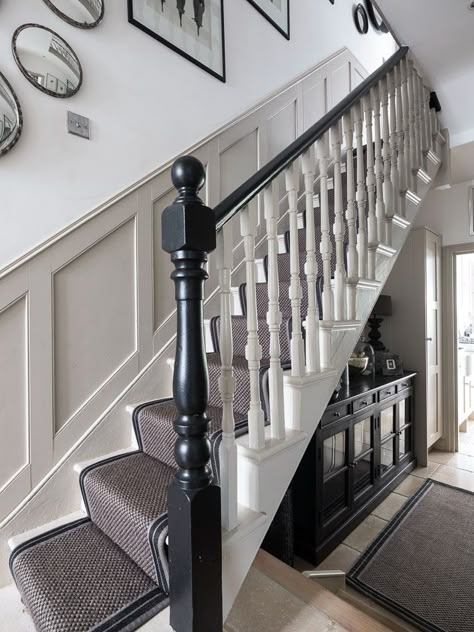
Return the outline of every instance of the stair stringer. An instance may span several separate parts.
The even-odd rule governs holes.
[[[247,507],[253,512],[244,525],[240,524],[234,531],[224,534],[223,555],[223,580],[224,616],[228,614],[285,493],[292,479],[349,358],[407,238],[410,228],[430,189],[440,165],[437,160],[430,160],[428,170],[429,180],[418,177],[417,193],[408,191],[406,198],[406,214],[409,224],[393,221],[393,257],[382,252],[376,256],[376,278],[381,284],[377,287],[358,289],[357,312],[358,321],[344,330],[335,327],[331,334],[332,365],[335,369],[317,375],[294,378],[285,374],[285,418],[289,431],[285,440],[279,442],[267,440],[265,449],[256,453],[248,448],[246,435],[238,440],[239,504]]]

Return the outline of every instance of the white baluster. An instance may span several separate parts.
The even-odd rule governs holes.
[[[341,139],[340,122],[331,128],[331,140],[333,152],[334,166],[334,210],[335,214],[334,231],[336,250],[336,266],[334,276],[334,316],[335,320],[345,320],[345,311],[346,275],[344,256],[344,235],[345,229],[343,211],[343,196],[341,170]]]
[[[278,185],[276,179],[264,190],[264,208],[267,232],[268,256],[268,287],[269,301],[267,319],[270,335],[269,398],[269,410],[272,438],[281,440],[285,438],[284,408],[283,395],[283,371],[281,365],[280,332],[282,316],[279,306],[278,246],[278,223],[279,217],[278,194]]]
[[[216,267],[218,272],[220,289],[220,332],[219,341],[221,364],[221,375],[219,379],[219,387],[221,395],[223,411],[222,424],[222,440],[219,451],[222,516],[222,525],[225,530],[233,530],[237,525],[237,449],[235,439],[235,427],[233,409],[233,405],[235,389],[235,380],[232,363],[233,358],[232,318],[231,275],[233,260],[232,225],[228,222],[217,235]]]
[[[420,113],[420,127],[421,147],[422,167],[426,172],[427,166],[427,156],[429,148],[426,124],[425,105],[425,88],[423,78],[418,74],[418,89],[419,93]]]
[[[406,194],[410,185],[410,176],[411,172],[410,167],[410,144],[409,121],[408,81],[407,64],[407,58],[406,58],[400,62],[401,76],[402,113],[403,139],[403,149],[399,149],[403,153],[404,167],[403,174],[401,174],[401,179],[400,186],[403,203],[402,210],[406,217]]]
[[[426,98],[427,106],[427,123],[428,139],[430,150],[434,149],[433,148],[433,142],[432,113],[430,107],[431,96],[431,92],[429,88],[426,88],[426,92],[427,96]]]
[[[260,363],[262,356],[262,350],[258,336],[258,325],[256,295],[255,241],[257,232],[256,219],[256,207],[252,206],[252,210],[247,206],[241,211],[240,216],[241,235],[244,241],[246,269],[247,293],[247,326],[248,338],[246,348],[246,357],[248,364],[250,380],[250,405],[248,417],[249,433],[249,448],[258,450],[263,448],[265,444],[264,435],[264,415],[261,403],[260,390]]]
[[[347,318],[350,320],[356,320],[356,303],[358,276],[357,230],[356,222],[355,193],[354,165],[353,152],[353,125],[351,112],[347,112],[343,118],[343,124],[346,152],[346,168],[347,206],[346,215],[348,230],[348,237],[349,243],[347,257]]]
[[[331,283],[331,263],[332,245],[330,235],[328,192],[328,135],[326,132],[321,139],[317,141],[317,153],[319,161],[320,179],[320,202],[321,224],[321,251],[323,263],[323,294],[322,298],[323,316],[323,320],[328,321],[332,321],[334,317],[334,301]]]
[[[366,174],[363,144],[363,111],[361,101],[354,106],[354,116],[357,154],[357,190],[356,197],[358,212],[358,237],[357,242],[359,271],[358,272],[359,278],[367,279],[367,227],[366,206],[367,202],[366,183]]]
[[[388,213],[386,210],[387,220],[387,243],[392,246],[392,228],[393,224],[392,220],[394,215],[399,213],[399,207],[400,193],[398,167],[398,154],[397,149],[398,143],[396,113],[396,100],[394,78],[393,72],[387,73],[387,87],[389,99],[390,125],[390,150],[391,156],[390,160],[391,172],[390,177],[392,185],[392,203],[388,210],[392,212]]]
[[[413,103],[415,126],[415,155],[414,153],[415,160],[413,169],[416,173],[421,166],[421,137],[420,114],[420,97],[418,89],[419,87],[418,78],[418,74],[415,69],[413,60],[410,60],[410,64],[412,72],[411,75],[413,87]]]
[[[397,172],[398,180],[397,195],[399,203],[398,209],[401,216],[406,217],[406,199],[405,195],[407,190],[406,181],[405,149],[404,142],[403,117],[403,101],[402,90],[401,63],[394,68],[396,99],[396,133],[397,137],[398,167]]]
[[[308,373],[316,373],[320,371],[319,326],[319,311],[316,298],[318,269],[316,255],[315,232],[314,191],[314,148],[306,150],[302,157],[302,165],[305,187],[306,215],[306,255],[305,272],[308,291],[308,311],[305,323],[306,335],[306,360]]]
[[[381,128],[381,108],[379,86],[375,86],[371,91],[374,114],[374,133],[375,155],[376,200],[377,234],[377,238],[379,242],[385,242],[386,233],[385,226],[385,209],[383,185],[384,179],[384,165],[382,155]]]
[[[416,142],[416,115],[415,111],[416,103],[415,104],[416,99],[413,78],[413,63],[408,57],[406,62],[408,75],[408,101],[410,149],[410,178],[408,182],[408,185],[415,194],[417,191],[417,183],[416,172],[418,169],[417,163]]]
[[[390,138],[389,115],[387,83],[383,80],[379,84],[382,108],[382,129],[383,149],[382,153],[384,166],[384,179],[383,186],[385,210],[385,242],[391,246],[392,236],[393,200],[393,190],[391,178],[391,157]]]
[[[430,119],[431,121],[429,104],[430,100],[430,90],[426,86],[425,87],[422,80],[422,86],[424,98],[424,123],[425,127],[424,132],[424,137],[426,140],[424,148],[425,152],[425,157],[427,160],[427,156],[432,147],[432,139],[430,129]]]
[[[367,177],[366,181],[367,187],[368,211],[367,230],[368,228],[368,278],[375,281],[376,253],[378,244],[377,229],[376,202],[376,182],[374,166],[373,121],[372,105],[370,95],[363,97],[366,125],[367,159]]]
[[[292,376],[299,377],[303,376],[305,372],[304,343],[302,333],[301,303],[302,299],[302,288],[300,276],[298,232],[297,185],[298,180],[295,171],[296,164],[294,163],[285,170],[286,189],[288,194],[290,239],[290,284],[289,295],[291,303],[292,315],[291,356],[291,372]]]

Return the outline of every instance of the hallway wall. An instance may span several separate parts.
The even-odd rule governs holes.
[[[225,1],[226,48],[228,82],[223,84],[134,27],[128,24],[125,0],[107,0],[105,21],[97,28],[86,32],[61,21],[41,0],[3,0],[1,4],[0,70],[6,75],[20,98],[25,120],[22,138],[11,153],[0,159],[0,188],[2,192],[0,246],[0,269],[138,180],[152,172],[330,55],[346,46],[370,73],[395,51],[396,45],[391,35],[379,35],[371,28],[368,35],[360,36],[353,24],[351,3],[339,1],[333,6],[328,0],[300,0],[291,3],[291,42],[286,41],[246,0]],[[79,93],[71,99],[54,99],[34,89],[16,67],[10,51],[11,36],[16,27],[27,22],[37,22],[56,30],[76,51],[84,68],[84,83]],[[66,134],[66,113],[68,109],[88,117],[92,120],[92,139],[88,141]]]

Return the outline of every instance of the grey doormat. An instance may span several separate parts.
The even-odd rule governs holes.
[[[358,560],[347,575],[348,584],[406,620],[421,630],[432,632],[474,632],[474,494],[435,481],[427,480],[417,493],[411,498]]]

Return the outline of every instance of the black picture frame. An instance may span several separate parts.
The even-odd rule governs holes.
[[[290,0],[287,0],[287,17],[288,15],[287,24],[287,30],[282,29],[280,25],[275,22],[262,7],[257,4],[255,0],[248,0],[249,3],[269,22],[281,33],[287,40],[290,40]]]
[[[398,354],[388,352],[384,352],[381,356],[380,360],[381,362],[382,376],[391,376],[395,377],[403,375],[403,367]]]
[[[369,21],[368,17],[367,12],[363,4],[359,3],[354,9],[353,17],[356,28],[359,33],[363,35],[368,33],[369,25]]]
[[[224,83],[226,82],[226,62],[225,39],[225,31],[224,0],[220,0],[221,20],[222,56],[222,73],[217,72],[204,64],[185,51],[181,49],[158,34],[140,22],[134,17],[133,10],[133,6],[134,0],[127,0],[128,12],[128,19],[129,23],[181,56],[209,74]]]

